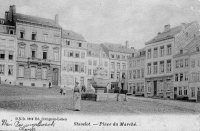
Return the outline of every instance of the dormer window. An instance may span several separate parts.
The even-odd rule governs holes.
[[[199,47],[196,47],[196,51],[199,52]]]
[[[183,54],[183,50],[180,50],[180,54]]]

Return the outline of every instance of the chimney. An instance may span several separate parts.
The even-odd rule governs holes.
[[[164,26],[164,32],[166,32],[170,30],[170,24],[168,24]]]
[[[129,41],[126,41],[125,44],[126,48],[129,48]]]
[[[9,10],[8,17],[8,21],[13,22],[14,22],[15,18],[16,10],[16,6],[15,5],[11,5]]]
[[[55,16],[55,22],[57,25],[59,21],[59,17],[57,13]]]

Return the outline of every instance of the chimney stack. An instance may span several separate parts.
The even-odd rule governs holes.
[[[5,13],[5,23],[8,23],[8,19],[9,13],[7,10]]]
[[[55,16],[55,22],[57,25],[59,21],[59,17],[57,13]]]
[[[125,43],[126,48],[129,48],[129,42],[128,39]]]
[[[8,21],[12,23],[14,23],[16,11],[16,6],[15,5],[11,5],[9,9],[8,17]]]
[[[166,32],[170,30],[170,24],[168,24],[164,26],[164,32]]]

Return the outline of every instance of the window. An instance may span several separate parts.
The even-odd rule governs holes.
[[[141,72],[141,78],[144,78],[144,69],[142,69]]]
[[[151,82],[148,81],[147,83],[148,93],[152,92],[151,91]]]
[[[182,95],[182,87],[179,87],[179,95]]]
[[[117,63],[117,69],[120,70],[120,63]]]
[[[8,65],[8,75],[13,75],[13,65]]]
[[[46,61],[47,57],[47,52],[43,52],[43,59],[45,59]]]
[[[153,71],[154,74],[157,74],[157,69],[158,71],[157,67],[158,69],[157,62],[152,63],[154,64],[153,67],[154,70]]]
[[[106,62],[108,61],[104,62],[104,66],[107,67],[108,66],[108,62]]]
[[[185,59],[185,67],[188,67],[188,59]]]
[[[147,56],[148,59],[152,58],[151,57],[151,49],[148,49]]]
[[[183,54],[183,50],[180,50],[180,54]]]
[[[180,68],[183,67],[183,59],[181,59],[180,62]]]
[[[24,33],[25,35],[24,31],[21,30],[20,33],[20,38],[23,39],[24,37]]]
[[[158,48],[154,48],[154,55],[153,53],[154,58],[157,58],[158,56]]]
[[[167,72],[171,72],[171,60],[167,60]]]
[[[140,78],[140,70],[137,70],[137,78]]]
[[[31,70],[31,75],[30,73],[31,77],[32,78],[36,78],[36,67],[32,67],[30,68]]]
[[[120,72],[117,72],[117,79],[120,79]]]
[[[116,55],[117,59],[120,59],[120,55]]]
[[[70,45],[70,41],[68,40],[66,40],[66,45]]]
[[[111,78],[114,79],[114,72],[111,72]]]
[[[36,58],[36,51],[34,50],[33,49],[31,54],[33,55],[31,55],[33,60],[34,59]]]
[[[59,61],[59,50],[58,49],[54,49],[53,51],[54,59],[55,61]]]
[[[19,66],[18,71],[18,77],[24,77],[24,66]]]
[[[114,54],[111,54],[111,58],[115,59],[114,58]]]
[[[9,30],[9,34],[13,35],[14,34],[14,30]]]
[[[191,87],[191,97],[195,97],[195,87]]]
[[[191,67],[194,68],[195,66],[195,60],[191,60]]]
[[[184,95],[187,95],[187,88],[188,87],[184,86]]]
[[[83,51],[81,54],[81,58],[85,58],[85,53]]]
[[[171,53],[171,45],[167,45],[167,55],[171,55],[172,51]]]
[[[42,79],[45,79],[46,81],[47,77],[47,68],[42,68]]]
[[[160,49],[160,55],[161,57],[164,56],[164,46],[161,46]]]
[[[179,60],[176,60],[176,68],[179,68]]]
[[[47,42],[48,36],[48,34],[44,34],[44,41]]]
[[[25,57],[25,47],[21,47],[21,45],[18,50],[18,56],[21,57]]]
[[[126,64],[124,63],[122,63],[122,66],[123,70],[126,70]]]
[[[73,51],[70,51],[69,56],[69,57],[73,57]]]
[[[36,33],[34,31],[32,34],[32,40],[36,40]]]
[[[133,70],[133,79],[136,79],[136,70]]]
[[[14,51],[9,51],[8,59],[11,60],[13,60],[13,57]]]
[[[78,43],[78,47],[82,47],[82,43]]]
[[[91,69],[88,69],[88,75],[91,75]]]
[[[84,63],[82,63],[80,69],[81,72],[84,73]]]
[[[196,47],[196,51],[199,52],[199,47]]]
[[[178,74],[175,74],[175,81],[178,81],[178,76],[179,78]]]
[[[0,51],[0,59],[4,60],[5,58],[5,51],[1,50]]]
[[[188,78],[188,72],[185,72],[185,81],[186,81],[190,80]]]
[[[200,67],[200,57],[198,60],[198,67]]]
[[[75,64],[75,72],[78,72],[79,71],[78,67],[79,68],[77,64]]]
[[[92,65],[92,60],[88,60],[88,65]]]
[[[1,64],[0,65],[0,74],[4,75],[5,69],[5,65]]]
[[[151,74],[151,63],[148,63],[147,68],[147,73],[148,75]]]
[[[132,79],[132,71],[130,69],[129,74],[129,79]]]
[[[180,73],[180,81],[183,81],[183,73]]]
[[[122,59],[125,60],[125,56],[123,55],[122,54]]]
[[[160,73],[164,73],[164,61],[160,61]]]
[[[95,66],[97,65],[97,61],[95,59],[93,62],[94,67]]]
[[[76,52],[75,55],[76,58],[79,58],[79,52]]]

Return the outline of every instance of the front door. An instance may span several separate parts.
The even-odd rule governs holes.
[[[174,87],[174,99],[178,98],[177,97],[177,87]]]
[[[154,81],[154,96],[158,95],[157,94],[157,81]]]
[[[196,88],[198,89],[197,92],[197,102],[200,102],[200,87]]]
[[[57,68],[53,68],[53,73],[52,84],[54,85],[58,85],[58,69]]]

